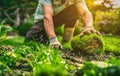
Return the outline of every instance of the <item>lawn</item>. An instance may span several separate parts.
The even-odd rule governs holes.
[[[118,37],[112,36],[103,36],[103,38],[105,42],[105,53],[101,55],[90,55],[92,54],[84,55],[80,54],[70,50],[71,49],[60,50],[49,47],[46,45],[41,44],[36,42],[32,42],[26,43],[22,41],[24,41],[24,37],[20,36],[16,37],[10,38],[3,39],[5,40],[0,41],[0,76],[11,76],[9,75],[15,76],[19,76],[17,75],[24,76],[118,76],[119,73],[120,75],[120,67],[119,69],[120,61],[120,40]],[[66,46],[67,48],[69,47],[67,46]]]

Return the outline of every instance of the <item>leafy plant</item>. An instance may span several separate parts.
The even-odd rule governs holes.
[[[23,36],[25,36],[28,31],[29,29],[30,31],[30,29],[33,25],[34,24],[33,19],[28,19],[28,21],[21,24],[20,26],[16,27],[16,30],[18,30],[18,33]]]
[[[5,23],[5,19],[2,23],[1,21],[0,28],[0,41],[6,38],[8,32],[12,30],[12,28],[6,27],[4,23]]]
[[[94,25],[96,29],[103,33],[108,34],[110,33],[113,34],[119,35],[120,34],[119,29],[120,31],[120,23],[119,19],[120,21],[119,13],[120,13],[119,9],[113,9],[115,10],[104,11],[106,12],[101,11],[97,10],[99,11],[96,11],[96,17],[95,15]]]

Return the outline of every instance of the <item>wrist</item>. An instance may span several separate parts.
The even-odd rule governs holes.
[[[49,39],[50,43],[58,42],[58,41],[57,37],[50,37]]]

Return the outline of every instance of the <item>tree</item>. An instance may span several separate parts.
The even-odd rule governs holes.
[[[14,23],[14,25],[18,26],[25,22],[27,22],[28,18],[32,15],[35,10],[34,6],[35,7],[36,7],[37,1],[38,0],[8,0],[10,1],[6,0],[1,0],[0,4],[1,18],[3,19],[7,17],[9,21],[12,21],[10,22]]]

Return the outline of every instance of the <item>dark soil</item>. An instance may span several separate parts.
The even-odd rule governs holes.
[[[91,60],[98,61],[104,61],[108,60],[110,56],[112,56],[119,57],[120,59],[120,56],[115,56],[115,55],[110,53],[106,54],[81,54],[75,51],[67,50],[62,50],[61,53],[62,56],[65,61],[69,64],[75,66],[75,70],[71,71],[71,73],[75,73],[77,71],[82,67],[84,62],[87,61],[93,61]],[[18,76],[18,75],[22,76],[24,72],[25,75],[31,76],[32,74],[32,68],[31,67],[26,60],[21,60],[19,61],[15,64],[15,65],[11,67],[13,71],[13,75],[11,76]],[[0,46],[0,50],[11,51],[12,51],[12,48],[14,47],[10,46]],[[4,76],[8,76],[8,73],[4,73]],[[31,60],[31,57],[28,55],[27,57]]]
[[[66,62],[71,65],[75,66],[75,70],[71,72],[74,73],[78,70],[82,68],[80,67],[82,67],[84,62],[87,61],[105,61],[110,60],[108,59],[112,56],[119,58],[120,58],[120,56],[115,56],[115,55],[110,53],[106,54],[80,54],[80,53],[68,50],[69,51],[62,51],[62,55],[63,59],[65,59]]]

